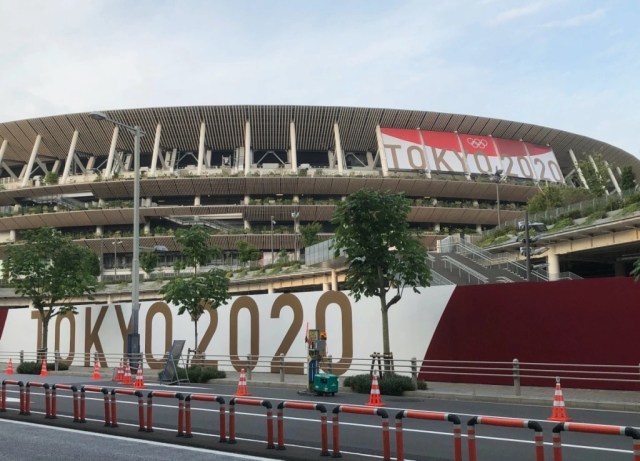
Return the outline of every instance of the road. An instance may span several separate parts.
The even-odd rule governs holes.
[[[177,437],[177,403],[176,399],[154,398],[153,405],[154,433],[138,432],[138,417],[136,401],[126,396],[118,396],[118,428],[105,428],[103,400],[100,394],[87,394],[87,424],[73,423],[68,417],[71,413],[71,397],[60,392],[58,396],[58,414],[68,416],[55,421],[54,425],[136,437],[156,442],[185,444],[189,446],[286,459],[306,459],[320,454],[320,414],[316,411],[285,410],[285,451],[267,450],[265,408],[240,405],[236,406],[236,445],[219,443],[218,405],[210,402],[192,402],[193,428],[194,437],[189,439]],[[552,459],[551,446],[551,430],[556,423],[546,421],[551,411],[551,406],[539,406],[382,396],[389,416],[392,454],[395,458],[395,415],[399,410],[414,409],[458,414],[463,422],[463,458],[468,460],[464,425],[472,416],[486,415],[536,420],[542,424],[545,436],[545,459]],[[453,459],[452,423],[411,420],[407,418],[403,419],[405,442],[405,459],[442,461]],[[518,429],[477,426],[478,460],[509,461],[516,459],[534,459],[533,431],[529,429]],[[382,419],[378,416],[365,416],[340,413],[340,450],[344,457],[350,459],[382,457],[381,427]],[[632,441],[626,437],[563,433],[564,459],[587,461],[626,461],[632,458]],[[333,408],[338,405],[362,405],[368,400],[366,395],[342,392],[334,397],[316,397],[300,395],[293,389],[280,389],[252,384],[252,398],[268,399],[275,408],[280,401],[303,401],[320,402],[327,406],[330,421]],[[569,414],[575,421],[640,427],[640,416],[631,412],[586,410],[569,408]],[[223,397],[228,405],[236,386],[215,384],[198,387],[185,387],[148,385],[143,391],[145,398],[149,390],[159,389],[184,393],[214,393]],[[7,406],[13,410],[1,415],[13,419],[47,422],[42,416],[44,405],[40,389],[33,389],[32,417],[16,416],[17,403],[10,401]],[[329,449],[332,449],[331,425],[329,425]],[[9,397],[15,398],[17,394],[9,392]],[[113,384],[104,382],[105,386],[111,388]]]
[[[85,461],[122,460],[155,461],[159,459],[187,459],[191,461],[236,461],[240,460],[259,461],[266,458],[231,453],[215,452],[201,448],[167,444],[150,441],[133,439],[116,436],[42,425],[25,422],[0,419],[0,443],[2,447],[0,457],[4,461],[21,461],[27,459],[31,461],[49,461],[56,458],[62,458],[64,454],[71,458]]]

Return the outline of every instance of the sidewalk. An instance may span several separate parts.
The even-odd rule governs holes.
[[[403,396],[413,398],[461,400],[500,403],[526,404],[548,406],[553,403],[554,393],[554,386],[546,387],[522,387],[520,396],[515,395],[515,389],[511,386],[434,382],[428,382],[428,389],[406,392]],[[600,409],[630,411],[640,411],[640,392],[632,391],[618,391],[563,388],[564,400],[573,408]],[[307,376],[287,374],[282,382],[279,373],[247,373],[247,382],[255,386],[302,390],[307,387]],[[90,381],[93,368],[71,367],[69,371],[57,372],[50,372],[51,376],[60,377],[64,376],[85,377]],[[239,378],[239,373],[235,371],[226,371],[227,378],[216,380],[210,382],[228,385],[237,385]],[[153,383],[158,381],[159,370],[144,369],[144,378],[146,383]],[[106,381],[113,375],[113,369],[102,369],[101,374]],[[340,387],[340,392],[352,392],[349,388]]]

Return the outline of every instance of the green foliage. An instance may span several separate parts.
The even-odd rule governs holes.
[[[634,190],[636,186],[636,181],[635,174],[631,166],[626,166],[622,168],[622,172],[619,184],[620,188],[624,191]]]
[[[189,267],[195,268],[197,273],[198,267],[206,264],[216,257],[220,256],[221,252],[218,248],[209,246],[208,242],[210,236],[208,231],[202,225],[195,225],[185,229],[179,229],[176,233],[176,241],[181,247],[183,258],[175,264],[176,270],[180,270]]]
[[[417,389],[420,390],[427,390],[428,388],[428,386],[427,381],[422,380],[418,380],[417,383]]]
[[[158,254],[154,251],[152,252],[147,252],[140,254],[140,267],[148,276],[154,271],[158,264],[159,260]]]
[[[188,380],[193,383],[206,383],[212,379],[221,379],[226,378],[226,373],[214,367],[191,366],[187,369],[180,367],[176,368],[178,380]],[[162,374],[162,371],[159,376]]]
[[[591,193],[596,197],[600,197],[605,195],[607,180],[605,173],[607,168],[600,153],[593,153],[590,160],[587,156],[578,161],[578,165],[583,175]]]
[[[387,395],[399,396],[403,395],[405,391],[412,391],[416,389],[410,377],[398,375],[393,373],[386,373],[379,380],[380,394]],[[368,374],[362,374],[344,378],[343,385],[346,387],[350,387],[354,392],[368,394],[371,392],[372,377]]]
[[[548,210],[565,206],[585,200],[593,195],[588,190],[578,188],[554,185],[548,185],[540,188],[539,192],[528,200],[527,204],[527,208],[530,213],[534,213]]]
[[[45,185],[51,185],[58,184],[59,180],[59,176],[58,173],[52,171],[48,173],[44,176],[44,181],[43,181]]]
[[[187,311],[193,321],[197,321],[204,312],[205,308],[210,309],[215,309],[226,302],[230,297],[228,294],[228,279],[225,271],[218,269],[213,269],[205,273],[191,277],[177,277],[169,281],[166,285],[161,288],[160,292],[167,303],[174,304],[179,306],[178,314],[181,315]]]
[[[551,230],[554,232],[556,232],[565,228],[572,226],[574,223],[572,218],[570,217],[564,217],[556,222],[553,226]]]
[[[260,252],[255,246],[251,244],[246,241],[242,240],[235,243],[239,253],[239,258],[240,262],[245,263],[249,263],[259,260],[260,256]]]
[[[97,287],[97,277],[100,273],[100,263],[98,257],[86,248],[76,245],[55,229],[44,227],[25,232],[24,236],[25,244],[8,246],[3,266],[4,276],[14,288],[17,295],[30,299],[34,307],[38,312],[42,321],[42,345],[47,346],[49,322],[53,317],[71,312],[76,313],[72,298],[91,298]]]
[[[606,217],[606,210],[598,210],[594,211],[588,215],[585,221],[585,224],[590,224],[600,219],[602,219]]]
[[[379,297],[382,315],[383,353],[390,353],[388,322],[387,314],[390,307],[400,301],[405,287],[411,287],[415,292],[419,292],[417,287],[426,287],[430,285],[431,275],[427,260],[427,252],[410,230],[407,221],[407,216],[410,210],[410,201],[402,195],[384,191],[361,189],[337,205],[332,222],[336,227],[333,248],[336,257],[345,253],[347,266],[345,285],[356,301],[363,297]],[[387,293],[391,290],[396,290],[391,299],[387,301]]]
[[[30,362],[24,362],[18,365],[16,369],[17,373],[21,374],[40,375],[42,367],[42,362],[38,361],[39,362],[28,361]],[[60,362],[58,364],[58,371],[64,371],[69,369],[69,367],[66,363]],[[47,362],[47,371],[55,371],[55,362]]]
[[[322,229],[322,225],[317,222],[313,222],[313,223],[305,225],[300,226],[300,234],[302,242],[303,247],[308,247],[314,244],[319,242],[318,234]]]

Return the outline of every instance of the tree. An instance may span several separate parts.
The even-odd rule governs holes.
[[[215,268],[205,273],[191,277],[177,277],[168,282],[160,291],[165,302],[175,305],[179,307],[178,316],[188,312],[192,321],[194,322],[194,350],[198,349],[198,321],[204,313],[206,309],[214,310],[225,303],[230,299],[228,292],[228,279],[224,270]]]
[[[152,252],[145,252],[140,255],[140,268],[146,273],[144,274],[150,275],[154,271],[158,264],[159,260],[158,254],[154,251]]]
[[[578,164],[588,186],[590,191],[594,196],[599,197],[604,196],[606,192],[606,187],[608,178],[605,173],[607,168],[600,153],[591,154],[591,159],[586,157],[578,161]]]
[[[249,264],[253,261],[257,261],[260,257],[260,251],[253,245],[246,241],[242,240],[235,243],[239,253],[239,259],[242,264],[247,263]]]
[[[319,222],[314,222],[310,224],[300,226],[300,234],[303,246],[305,248],[319,242],[318,233],[322,230],[322,226]]]
[[[98,257],[89,250],[74,244],[71,240],[52,228],[45,227],[28,231],[24,235],[25,243],[8,247],[3,269],[5,277],[14,288],[17,295],[29,298],[40,316],[42,323],[42,348],[46,354],[48,342],[48,327],[52,318],[69,312],[78,313],[72,302],[74,298],[90,297],[96,290],[97,278],[100,273],[100,263]]]
[[[386,191],[378,191],[361,189],[338,204],[332,222],[336,226],[333,248],[336,257],[344,252],[347,267],[345,284],[357,301],[363,296],[368,297],[375,296],[379,298],[382,317],[383,351],[386,357],[390,357],[388,314],[390,307],[399,302],[406,287],[412,287],[414,292],[419,292],[418,287],[426,287],[430,285],[431,275],[427,260],[427,251],[410,231],[407,219],[410,208],[410,201],[401,194],[396,194]],[[392,290],[396,290],[391,299],[387,300],[387,293]],[[387,372],[389,363],[385,361]]]
[[[182,248],[183,259],[179,260],[174,266],[176,271],[193,266],[194,274],[184,277],[177,277],[168,282],[160,291],[165,302],[179,306],[178,315],[188,312],[194,324],[195,341],[194,350],[198,348],[198,321],[206,309],[216,309],[229,299],[228,290],[228,279],[225,272],[220,269],[212,269],[202,274],[198,272],[200,266],[208,263],[215,257],[221,254],[219,248],[208,246],[209,234],[203,226],[193,226],[187,229],[180,229],[176,234],[176,241]]]
[[[622,172],[620,180],[620,187],[623,191],[627,191],[634,190],[636,186],[636,182],[635,175],[631,166],[626,166],[622,168]]]

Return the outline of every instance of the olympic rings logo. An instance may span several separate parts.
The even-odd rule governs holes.
[[[486,140],[482,139],[474,138],[467,138],[467,143],[471,145],[473,148],[478,149],[482,149],[486,148],[488,144]]]

